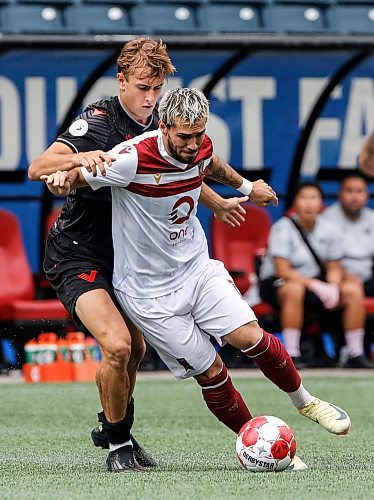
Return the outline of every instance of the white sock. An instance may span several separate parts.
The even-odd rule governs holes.
[[[283,339],[285,347],[287,351],[291,357],[300,357],[300,341],[301,333],[300,329],[292,328],[284,328],[282,332]]]
[[[364,333],[365,335],[364,329],[358,327],[358,329],[346,331],[345,333],[345,337],[347,352],[350,357],[355,357],[364,355],[364,346],[363,348],[364,340]]]
[[[109,443],[109,451],[111,452],[116,450],[122,447],[127,446],[131,446],[132,448],[132,441],[130,440],[120,444],[115,444]]]
[[[296,391],[287,393],[289,396],[292,402],[296,408],[302,408],[306,406],[310,403],[316,398],[310,394],[304,387],[302,383],[301,383],[299,387]]]

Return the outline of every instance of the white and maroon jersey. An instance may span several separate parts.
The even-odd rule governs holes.
[[[113,283],[114,287],[134,297],[152,298],[168,294],[182,287],[184,280],[189,276],[200,273],[209,262],[209,258],[206,237],[199,221],[196,216],[197,206],[205,171],[210,162],[213,150],[210,138],[206,135],[195,161],[190,164],[181,163],[168,155],[163,145],[161,130],[156,130],[117,145],[109,153],[117,159],[111,167],[106,169],[106,177],[99,174],[95,178],[83,168],[81,170],[86,180],[94,190],[104,186],[112,186],[112,197],[113,211],[112,224],[114,251],[114,270]]]

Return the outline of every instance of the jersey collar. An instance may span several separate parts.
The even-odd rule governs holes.
[[[153,123],[154,118],[153,115],[153,111],[152,113],[148,124],[146,125],[143,124],[134,119],[129,113],[126,109],[121,100],[119,94],[117,97],[121,108],[130,120],[136,124],[142,131],[142,132],[146,132],[148,129]]]

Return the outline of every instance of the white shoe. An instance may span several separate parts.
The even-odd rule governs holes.
[[[292,461],[289,466],[285,469],[286,472],[303,471],[307,470],[308,469],[308,465],[303,462],[299,457],[295,455],[294,459]]]
[[[350,431],[351,425],[351,420],[347,413],[342,409],[330,403],[315,398],[313,401],[303,408],[298,409],[298,412],[302,415],[310,419],[319,424],[328,431],[337,435],[346,435]]]

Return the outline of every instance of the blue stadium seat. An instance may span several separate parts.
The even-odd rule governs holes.
[[[116,33],[120,34],[132,32],[129,27],[129,19],[127,11],[119,6],[115,5],[111,6],[107,5],[86,5],[78,4],[66,8],[64,14],[66,25],[72,30],[79,33]]]
[[[327,7],[336,2],[336,0],[272,0],[277,4],[290,4],[314,6],[316,5],[321,6]]]
[[[265,5],[273,2],[273,0],[249,0],[245,2],[246,6],[250,6],[254,5],[255,7],[258,6]],[[207,0],[206,3],[217,4],[217,3],[224,4],[237,4],[244,3],[239,1],[241,0]]]
[[[243,33],[250,32],[256,32],[261,31],[260,21],[258,12],[253,6],[249,6],[245,4],[239,5],[232,5],[209,5],[198,8],[197,13],[198,26],[202,30],[210,32],[239,32]]]
[[[325,32],[325,24],[322,10],[315,6],[289,5],[271,5],[264,8],[262,14],[263,16],[264,26],[267,31],[293,33],[300,33]]]
[[[190,5],[194,6],[204,4],[210,1],[208,0],[145,0],[146,3],[152,5],[159,4],[157,5],[168,4],[180,4],[188,6]],[[142,3],[143,0],[138,0],[137,4],[138,3]]]
[[[1,9],[2,24],[14,33],[60,33],[66,31],[63,25],[61,12],[56,8],[52,6],[42,5],[22,5],[15,4],[6,6]]]
[[[140,33],[191,33],[197,30],[192,9],[186,6],[167,4],[169,5],[142,5],[136,6],[131,9],[132,28]]]
[[[63,7],[72,4],[76,2],[76,0],[10,0],[10,3],[15,3],[19,5],[21,4],[42,5],[47,5],[52,6]]]
[[[87,4],[93,4],[98,5],[109,4],[110,6],[114,6],[118,5],[124,8],[127,8],[135,5],[142,2],[144,0],[72,0],[72,3],[79,3],[84,5]]]
[[[374,34],[374,4],[371,6],[335,6],[327,10],[327,20],[330,32],[358,34]]]

